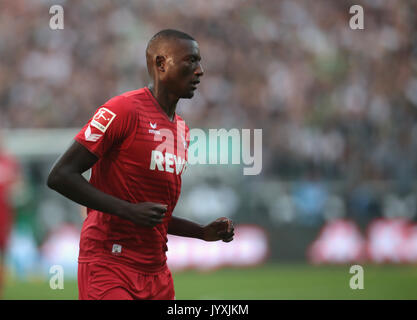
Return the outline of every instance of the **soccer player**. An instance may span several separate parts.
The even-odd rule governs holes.
[[[81,232],[78,274],[79,299],[175,299],[172,276],[166,262],[167,234],[201,239],[207,241],[232,241],[235,233],[231,219],[222,217],[205,226],[171,215],[180,196],[181,175],[185,168],[190,131],[176,111],[177,102],[181,98],[191,99],[203,73],[198,43],[189,35],[176,30],[168,29],[159,32],[149,41],[146,51],[147,66],[151,81],[147,87],[124,93],[111,99],[101,106],[77,135],[74,142],[55,164],[48,177],[48,186],[72,200],[87,207],[87,216]],[[81,174],[92,167],[90,182],[86,181]]]
[[[4,267],[4,255],[8,242],[13,223],[13,208],[10,202],[10,198],[17,185],[20,180],[20,171],[18,163],[15,157],[5,151],[2,146],[2,135],[0,131],[0,298],[2,294]]]

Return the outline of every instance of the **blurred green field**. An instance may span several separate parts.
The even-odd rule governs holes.
[[[364,265],[364,290],[352,290],[349,286],[349,280],[353,275],[349,273],[350,266],[321,266],[269,264],[261,267],[242,269],[228,268],[209,272],[187,271],[173,273],[177,299],[203,300],[208,299],[291,299],[339,299],[417,299],[417,266],[386,266]],[[40,299],[44,300],[55,299],[77,299],[78,295],[76,281],[65,281],[63,290],[53,290],[49,288],[49,280],[33,280],[29,282],[20,282],[10,278],[6,279],[3,298],[11,300],[18,299]]]

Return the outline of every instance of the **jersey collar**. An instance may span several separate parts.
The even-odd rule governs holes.
[[[152,101],[157,110],[165,117],[165,119],[171,123],[175,124],[177,120],[177,115],[175,111],[174,113],[173,120],[171,120],[155,98],[152,93],[149,89],[148,87],[144,87],[145,91]]]

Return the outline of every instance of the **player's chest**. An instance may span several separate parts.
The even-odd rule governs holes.
[[[130,164],[142,170],[154,171],[156,174],[173,175],[181,175],[186,164],[187,158],[187,142],[185,138],[185,129],[179,125],[170,123],[167,121],[161,121],[148,117],[141,117],[136,127],[134,136],[131,140],[128,147],[125,151],[130,158]]]

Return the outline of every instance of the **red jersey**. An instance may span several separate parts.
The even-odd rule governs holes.
[[[4,154],[0,154],[0,249],[4,249],[6,245],[7,239],[10,232],[13,220],[12,207],[10,203],[10,193],[12,186],[16,181],[18,176],[19,171],[19,167],[17,162],[13,156]]]
[[[180,195],[181,185],[181,176],[186,166],[189,141],[189,130],[182,118],[176,114],[172,122],[153,96],[147,87],[125,93],[111,99],[98,109],[95,114],[74,138],[99,158],[92,168],[90,183],[101,191],[132,203],[151,202],[166,204],[167,208],[163,222],[153,228],[142,227],[114,215],[87,208],[87,216],[81,232],[79,262],[86,262],[109,259],[133,266],[145,272],[158,272],[166,266],[167,236],[168,225]]]

